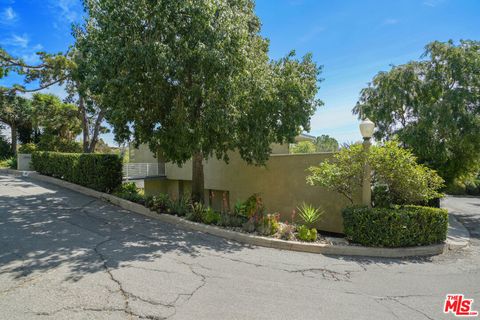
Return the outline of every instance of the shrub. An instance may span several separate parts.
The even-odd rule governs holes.
[[[316,146],[313,142],[309,141],[301,141],[291,146],[289,151],[293,154],[307,154],[314,153],[318,150],[316,150]]]
[[[18,150],[18,153],[25,154],[31,154],[36,151],[36,145],[33,143],[26,143],[21,145]]]
[[[298,233],[297,234],[298,239],[302,240],[303,241],[312,242],[316,240],[317,238],[317,230],[314,228],[309,229],[309,228],[303,225],[297,228]]]
[[[259,194],[253,194],[245,201],[244,206],[245,206],[244,213],[247,218],[258,217],[262,216],[265,212],[265,208],[263,204],[263,202]]]
[[[448,223],[448,213],[445,209],[417,206],[399,206],[392,208],[382,208],[350,207],[343,210],[344,227],[344,231],[348,239],[354,242],[369,246],[396,247],[401,247],[433,244],[442,242],[446,239]]]
[[[218,225],[228,227],[240,227],[246,222],[246,218],[245,217],[240,215],[224,213],[220,215],[220,221],[219,219]]]
[[[145,199],[144,194],[142,189],[137,188],[136,184],[132,182],[128,182],[123,184],[119,187],[113,192],[114,195],[127,200],[134,202],[143,204],[145,203]]]
[[[362,145],[353,145],[335,154],[333,162],[327,161],[309,168],[310,174],[307,178],[307,183],[324,187],[330,190],[341,193],[353,203],[354,192],[360,190],[362,186],[364,165],[368,162],[373,172],[372,181],[377,195],[373,197],[377,202],[374,206],[388,206],[392,204],[425,204],[432,199],[439,198],[443,196],[439,191],[443,186],[443,179],[434,171],[423,165],[417,163],[414,155],[408,150],[401,148],[396,141],[390,141],[381,146],[372,146],[368,155]]]
[[[175,214],[179,216],[183,216],[187,215],[190,211],[191,207],[191,200],[189,196],[186,195],[182,196],[177,200],[173,199],[167,202],[167,212],[171,214]]]
[[[279,235],[280,233],[280,238],[286,240],[293,240],[295,237],[294,233],[295,231],[295,226],[291,224],[285,223],[280,226]]]
[[[6,140],[1,134],[0,137],[0,160],[6,159],[12,156],[13,156],[13,154],[11,148],[11,144],[8,142]],[[0,128],[1,130],[1,125]]]
[[[37,150],[42,151],[56,152],[69,153],[81,153],[83,150],[82,146],[78,141],[62,138],[62,137],[50,134],[42,134],[39,141],[37,145]]]
[[[191,209],[187,215],[186,216],[187,219],[191,221],[198,222],[203,222],[206,209],[204,205],[203,204],[199,202],[194,202],[196,203],[191,204]]]
[[[221,218],[219,213],[215,212],[212,208],[208,207],[204,212],[203,217],[203,222],[207,224],[218,224]]]
[[[466,193],[469,195],[480,195],[480,179],[476,179],[471,181],[466,182],[465,186],[466,188]]]
[[[34,152],[32,156],[32,164],[34,169],[39,173],[61,179],[84,186],[103,192],[111,192],[120,186],[122,181],[122,165],[121,160],[117,155],[107,154],[82,154],[68,153],[46,152]]]
[[[166,213],[170,205],[170,201],[171,201],[168,195],[169,194],[164,194],[162,193],[151,197],[147,203],[148,208],[159,213]]]
[[[321,210],[305,203],[303,203],[300,207],[296,208],[298,209],[298,215],[301,220],[305,226],[309,227],[307,228],[312,228],[315,224],[321,217],[324,213],[325,212]]]
[[[263,235],[267,236],[275,234],[279,229],[279,215],[277,214],[268,214],[264,216],[255,224],[255,228],[257,232]]]
[[[4,160],[0,161],[0,168],[4,168],[17,169],[17,159],[16,157],[12,157]]]

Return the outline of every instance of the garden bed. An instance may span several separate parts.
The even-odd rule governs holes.
[[[401,248],[381,248],[367,247],[355,244],[346,243],[344,238],[337,238],[329,236],[321,236],[321,239],[315,242],[307,242],[283,240],[272,237],[261,236],[243,231],[235,231],[235,229],[229,229],[212,225],[189,221],[184,218],[169,214],[159,214],[149,209],[143,205],[126,200],[111,194],[104,193],[55,178],[49,177],[32,172],[23,176],[33,179],[57,185],[93,197],[107,201],[122,208],[150,218],[174,225],[183,229],[202,232],[230,240],[241,242],[246,244],[286,250],[333,255],[367,256],[374,257],[396,258],[418,256],[430,256],[440,254],[447,248],[446,243],[432,245]],[[16,175],[23,175],[20,171],[4,169],[3,172]]]

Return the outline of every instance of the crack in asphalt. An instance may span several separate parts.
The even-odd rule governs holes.
[[[133,316],[138,316],[134,314],[133,313],[129,307],[129,300],[128,295],[125,291],[120,281],[114,277],[109,267],[108,267],[106,258],[104,256],[98,249],[100,246],[108,242],[114,240],[112,239],[107,239],[103,241],[94,246],[94,251],[99,257],[103,265],[103,267],[105,271],[109,276],[112,281],[116,283],[119,289],[119,291],[123,297],[124,301],[124,307],[123,311],[127,314],[128,314],[131,319],[132,317]]]
[[[308,273],[319,274],[321,275],[323,279],[328,280],[337,281],[341,281],[350,282],[351,276],[351,271],[339,272],[324,268],[305,268],[307,269],[293,270],[281,270],[291,273],[300,273],[305,277],[312,278],[316,278],[316,277],[308,275]]]

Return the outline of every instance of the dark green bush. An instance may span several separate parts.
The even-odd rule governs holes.
[[[170,195],[161,193],[157,195],[156,195],[147,200],[146,206],[153,211],[155,211],[159,213],[166,213],[171,203],[171,201],[169,196]]]
[[[0,136],[0,160],[4,160],[14,155],[13,154],[11,148],[11,144],[8,142],[6,140],[1,134]],[[1,130],[1,126],[0,128]]]
[[[350,207],[343,210],[344,227],[344,231],[348,239],[354,242],[369,246],[392,247],[402,247],[424,245],[439,243],[446,239],[448,223],[448,213],[445,209],[417,206],[406,206],[387,208]]]
[[[111,154],[87,154],[69,153],[47,152],[34,152],[32,156],[32,164],[34,169],[39,173],[61,179],[84,186],[103,192],[111,192],[120,186],[122,182],[122,162],[119,156]]]

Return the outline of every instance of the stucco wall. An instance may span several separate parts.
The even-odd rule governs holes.
[[[343,221],[341,215],[341,209],[348,205],[348,201],[338,194],[319,187],[313,187],[306,184],[307,168],[332,157],[332,153],[278,155],[271,155],[270,159],[265,167],[248,166],[238,155],[232,152],[228,166],[222,161],[214,159],[206,161],[204,166],[205,180],[205,188],[220,191],[228,191],[231,207],[238,200],[243,201],[254,193],[260,193],[269,212],[279,212],[283,220],[290,220],[292,210],[296,209],[303,201],[322,208],[326,212],[317,226],[320,230],[343,233]],[[145,192],[151,195],[150,188],[157,184],[162,184],[166,186],[154,188],[165,190],[173,196],[178,196],[178,186],[172,185],[172,181],[184,180],[184,190],[189,189],[191,177],[191,162],[189,161],[181,167],[170,163],[166,163],[166,170],[167,180],[153,180],[145,184]],[[359,189],[356,201],[360,202],[361,196]]]
[[[133,145],[129,145],[129,161],[132,163],[155,163],[158,161],[158,157],[154,157],[154,153],[151,152],[147,144],[141,144],[138,148],[134,148]]]

